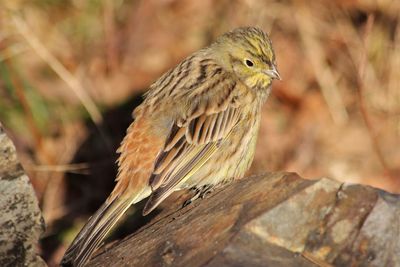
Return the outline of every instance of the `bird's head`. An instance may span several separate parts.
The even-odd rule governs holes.
[[[239,79],[249,87],[255,89],[266,89],[270,87],[273,79],[281,79],[280,75],[277,69],[275,59],[275,55],[273,50],[271,41],[267,35],[260,29],[253,27],[245,27],[243,28],[238,28],[219,37],[211,47],[220,63],[228,70],[233,72]]]

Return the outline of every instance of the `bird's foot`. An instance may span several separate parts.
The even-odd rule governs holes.
[[[199,197],[203,199],[208,195],[212,193],[214,189],[215,188],[211,185],[204,185],[202,188],[201,192]]]
[[[191,190],[195,191],[194,195],[189,199],[184,202],[182,207],[185,207],[193,202],[197,199],[199,198],[203,199],[209,194],[213,191],[213,186],[211,185],[205,185],[199,188],[192,188]]]
[[[191,198],[186,200],[183,204],[182,208],[187,206],[189,205],[198,198],[199,198],[200,194],[201,194],[201,190],[197,188],[190,188],[195,192],[194,194]]]

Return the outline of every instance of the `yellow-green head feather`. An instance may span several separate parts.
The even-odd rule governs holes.
[[[275,55],[273,50],[271,41],[267,35],[261,29],[253,27],[242,27],[227,33],[218,38],[211,48],[215,57],[225,69],[234,73],[243,82],[250,88],[261,89],[268,89],[273,79],[281,79],[276,68]]]

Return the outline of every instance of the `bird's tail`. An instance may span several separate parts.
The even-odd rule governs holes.
[[[132,198],[124,198],[120,196],[104,203],[88,221],[76,237],[66,252],[61,262],[61,266],[67,266],[82,267],[90,258],[95,249],[99,247],[100,244],[110,230],[117,222],[134,201]]]

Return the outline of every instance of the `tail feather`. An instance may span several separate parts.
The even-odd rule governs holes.
[[[112,228],[122,216],[132,203],[132,199],[123,199],[118,197],[111,201],[104,203],[89,220],[76,237],[66,252],[61,262],[61,266],[69,266],[82,267],[90,258],[95,249],[97,249],[101,242]]]

